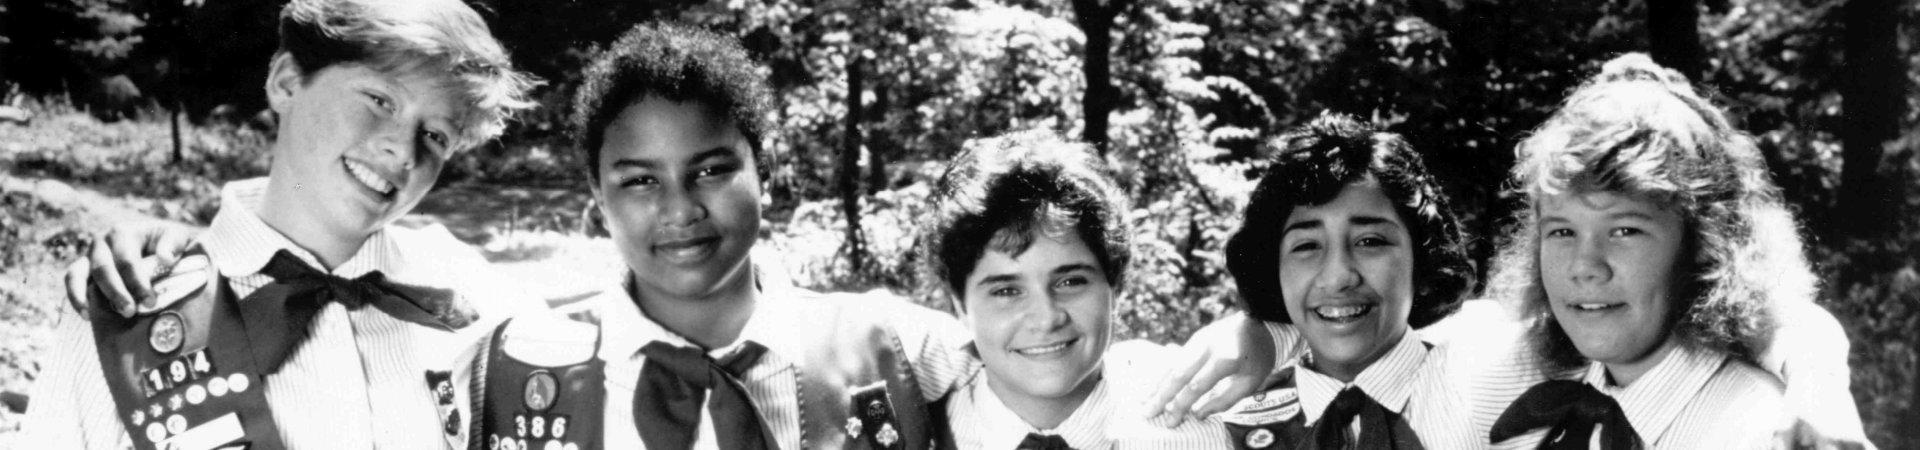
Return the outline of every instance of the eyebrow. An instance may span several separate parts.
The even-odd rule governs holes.
[[[1016,274],[998,274],[996,275],[991,275],[983,278],[978,282],[974,283],[975,286],[980,286],[997,283],[1018,281],[1021,277]]]
[[[658,161],[647,159],[623,158],[612,161],[610,165],[615,169],[629,168],[650,169],[656,169],[663,165]],[[694,163],[703,162],[707,160],[719,158],[729,158],[734,156],[731,148],[724,146],[718,146],[696,153],[691,159]]]
[[[1376,216],[1354,216],[1349,221],[1356,226],[1366,226],[1387,225],[1396,227],[1400,227],[1400,224],[1388,218]],[[1296,230],[1307,230],[1323,228],[1325,225],[1323,221],[1316,219],[1312,219],[1289,224],[1282,231],[1282,236]]]
[[[1098,268],[1091,264],[1085,263],[1073,263],[1055,268],[1052,272],[1052,274],[1057,275],[1081,271],[1097,272]]]

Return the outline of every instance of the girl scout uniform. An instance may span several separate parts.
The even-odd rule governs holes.
[[[950,316],[892,297],[843,294],[820,294],[792,287],[778,277],[760,276],[762,298],[735,345],[705,351],[646,317],[622,285],[589,299],[592,322],[545,315],[515,319],[502,326],[499,335],[469,352],[455,383],[485,399],[471,406],[478,414],[467,448],[503,449],[648,448],[650,442],[704,449],[744,446],[789,449],[840,448],[927,449],[936,432],[925,405],[950,391],[969,365],[969,357],[958,349],[967,335]],[[655,426],[676,397],[656,386],[660,380],[646,372],[683,364],[664,359],[665,351],[704,353],[677,358],[710,361],[712,382],[692,388],[698,410],[682,411],[682,426]],[[759,420],[744,422],[720,409],[728,403],[747,403]],[[545,392],[546,376],[554,376],[558,400],[549,406],[530,400]],[[545,432],[519,428],[521,417],[547,424]],[[721,401],[737,389],[744,392],[746,402]],[[736,440],[742,434],[764,434],[765,440]],[[552,428],[563,417],[566,430]]]
[[[1604,395],[1631,426],[1631,435],[1650,449],[1668,449],[1769,448],[1782,411],[1782,385],[1771,375],[1755,366],[1732,358],[1724,353],[1683,344],[1671,350],[1662,361],[1628,387],[1613,386],[1602,363],[1590,363],[1580,374],[1574,387],[1590,388],[1591,395]],[[1548,410],[1535,399],[1545,390],[1531,390],[1518,400],[1494,426],[1492,438],[1497,449],[1536,449],[1549,431],[1549,427],[1536,428],[1509,426],[1500,422],[1539,423],[1521,418],[1530,410]]]
[[[1352,383],[1345,383],[1308,368],[1297,359],[1272,380],[1265,392],[1240,402],[1219,417],[1229,431],[1236,449],[1328,448],[1333,447],[1371,449],[1475,449],[1487,447],[1476,434],[1467,407],[1467,398],[1454,388],[1445,347],[1432,347],[1410,332],[1381,357],[1357,375]]]
[[[371,235],[350,260],[330,271],[317,270],[316,259],[265,224],[253,213],[265,186],[265,178],[227,184],[221,193],[223,207],[199,242],[199,250],[157,286],[164,297],[187,298],[156,314],[127,319],[96,310],[93,321],[65,320],[59,327],[46,369],[39,381],[20,448],[219,448],[233,443],[269,449],[445,448],[458,429],[447,426],[457,413],[448,394],[452,357],[486,322],[539,306],[498,297],[476,298],[464,294],[502,290],[453,291],[425,286],[484,286],[485,261],[438,226],[415,230],[390,226]],[[401,288],[440,292],[394,304],[390,295],[339,294],[360,289]],[[303,281],[281,280],[292,272],[303,272]],[[417,306],[412,315],[395,316],[405,306]]]
[[[1126,341],[1111,345],[1104,358],[1102,372],[1095,388],[1078,408],[1060,425],[1047,431],[1034,428],[1007,407],[992,391],[985,375],[977,370],[966,386],[947,401],[944,410],[952,425],[952,448],[964,450],[1048,450],[1171,449],[1219,449],[1231,447],[1219,421],[1212,418],[1188,421],[1175,428],[1167,428],[1165,418],[1143,419],[1137,402],[1151,394],[1166,361],[1172,349],[1143,341]]]

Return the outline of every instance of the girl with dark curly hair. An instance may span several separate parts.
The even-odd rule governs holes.
[[[1445,197],[1412,148],[1399,136],[1346,116],[1328,114],[1274,141],[1279,150],[1250,197],[1242,224],[1226,244],[1227,261],[1249,315],[1269,322],[1289,324],[1305,342],[1307,350],[1266,387],[1267,391],[1232,408],[1222,417],[1241,448],[1383,448],[1471,448],[1484,446],[1474,433],[1464,396],[1459,395],[1446,372],[1447,348],[1434,346],[1411,333],[1456,312],[1473,273],[1464,253],[1459,227]]]

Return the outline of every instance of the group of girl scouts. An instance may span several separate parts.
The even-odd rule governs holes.
[[[1846,386],[1845,339],[1812,301],[1814,286],[1793,221],[1752,142],[1682,77],[1637,54],[1611,60],[1521,145],[1512,176],[1524,201],[1520,229],[1505,242],[1490,290],[1500,302],[1465,301],[1473,276],[1462,232],[1445,194],[1408,142],[1369,123],[1330,113],[1278,138],[1226,253],[1247,314],[1218,321],[1186,348],[1112,339],[1116,298],[1129,280],[1132,240],[1126,196],[1089,148],[1042,130],[971,141],[938,180],[920,240],[925,271],[954,306],[945,313],[881,295],[822,294],[795,287],[755,245],[759,237],[771,99],[762,71],[732,37],[664,22],[637,26],[593,58],[571,105],[571,125],[593,196],[627,270],[565,315],[491,275],[485,261],[440,228],[393,225],[422,199],[449,157],[497,136],[532,83],[516,71],[477,13],[457,0],[294,0],[280,14],[281,43],[265,87],[279,126],[268,177],[228,184],[212,224],[180,249],[155,245],[192,232],[138,225],[119,229],[73,277],[83,320],[63,320],[34,392],[20,448],[261,449],[965,448],[969,449],[1266,448],[1777,448],[1866,445]],[[137,257],[145,251],[168,260],[152,278]],[[1188,409],[1203,392],[1232,407]],[[1189,359],[1223,370],[1183,370],[1167,363]],[[1260,383],[1214,383],[1249,374]]]

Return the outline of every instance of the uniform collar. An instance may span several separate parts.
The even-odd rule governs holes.
[[[784,329],[793,325],[786,318],[793,318],[789,288],[776,277],[761,277],[757,274],[765,269],[756,266],[756,281],[767,280],[760,283],[761,295],[739,338],[728,346],[706,350],[707,355],[717,360],[737,352],[749,341],[758,343],[770,350],[742,377],[744,381],[752,381],[771,376],[792,367],[791,360],[782,355],[799,355],[792,332]],[[630,361],[640,357],[643,346],[656,341],[680,347],[699,347],[688,338],[664,327],[643,312],[625,284],[621,283],[608,287],[592,300],[602,324],[601,359],[609,361]]]
[[[1071,447],[1078,450],[1100,450],[1111,449],[1114,445],[1107,428],[1107,419],[1114,414],[1114,406],[1109,398],[1109,383],[1104,377],[1096,382],[1095,388],[1078,408],[1058,427],[1048,430],[1040,430],[1028,424],[1002,402],[988,386],[988,377],[982,372],[969,389],[968,394],[977,406],[976,412],[982,415],[977,432],[989,449],[1013,449],[1030,433],[1060,436]]]
[[[294,243],[260,219],[257,212],[264,198],[268,178],[258,178],[227,183],[222,189],[220,203],[223,207],[216,214],[207,232],[199,239],[221,274],[231,277],[241,277],[259,274],[278,251],[286,250],[309,266],[318,269],[323,267],[314,255]],[[384,227],[368,237],[347,262],[324,272],[350,280],[377,270],[394,279],[407,279],[409,267],[388,230]]]
[[[1298,391],[1307,423],[1315,423],[1339,392],[1349,386],[1359,386],[1367,396],[1396,414],[1401,413],[1412,395],[1416,373],[1426,362],[1429,349],[1409,331],[1383,356],[1361,372],[1352,383],[1345,383],[1311,369],[1297,362]]]
[[[1724,353],[1698,348],[1684,343],[1676,346],[1654,367],[1629,386],[1623,387],[1613,385],[1603,363],[1596,362],[1590,363],[1582,381],[1612,397],[1619,403],[1636,431],[1644,442],[1653,444],[1687,405],[1689,399],[1699,392],[1718,370],[1728,357]]]

